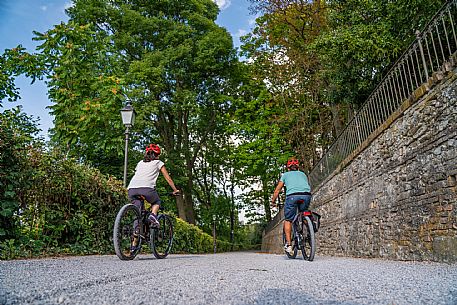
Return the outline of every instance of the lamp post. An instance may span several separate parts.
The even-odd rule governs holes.
[[[126,187],[127,177],[128,152],[129,129],[129,128],[133,126],[135,118],[135,111],[129,100],[123,109],[121,109],[121,113],[122,121],[125,127],[126,127],[125,134],[125,149],[124,170],[124,174],[123,181],[124,187]]]
[[[217,215],[213,214],[213,250],[215,255],[217,253],[217,249],[216,232],[216,216]]]

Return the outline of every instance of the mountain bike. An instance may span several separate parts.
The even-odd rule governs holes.
[[[292,222],[292,232],[291,245],[293,250],[291,254],[286,251],[287,257],[293,259],[297,257],[298,250],[300,250],[304,259],[304,260],[313,261],[315,254],[316,249],[315,232],[317,232],[320,225],[320,215],[314,212],[308,210],[297,213]],[[283,230],[283,245],[287,244],[286,243],[286,236]]]
[[[145,209],[144,204],[145,198],[142,196],[137,196],[134,198],[141,201],[141,209],[131,203],[124,205],[119,211],[115,220],[113,232],[113,242],[116,255],[122,260],[133,260],[141,251],[143,244],[148,244],[152,252],[157,259],[164,259],[170,252],[173,241],[173,226],[171,217],[162,213],[163,209],[161,205],[157,218],[159,225],[158,227],[151,226],[148,219],[150,212]]]

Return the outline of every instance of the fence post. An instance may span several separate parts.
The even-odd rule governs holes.
[[[426,81],[427,83],[429,78],[427,66],[423,49],[421,41],[420,32],[421,31],[416,30],[415,34],[418,41],[420,52],[421,56],[425,71]]]

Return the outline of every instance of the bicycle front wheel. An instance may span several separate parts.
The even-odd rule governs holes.
[[[166,257],[170,252],[172,246],[173,238],[173,226],[171,218],[168,215],[162,214],[157,217],[157,219],[160,225],[159,228],[151,228],[150,244],[152,251],[154,255],[157,259],[162,259]]]
[[[132,204],[127,204],[122,207],[118,213],[114,224],[113,235],[113,242],[116,255],[122,260],[133,260],[139,252],[141,247],[141,214],[138,208]]]
[[[315,235],[314,230],[311,219],[307,216],[304,216],[303,219],[302,226],[302,230],[303,238],[302,238],[300,247],[304,259],[309,261],[313,261],[315,254],[316,249],[315,240]]]

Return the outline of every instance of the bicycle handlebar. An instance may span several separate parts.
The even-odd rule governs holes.
[[[168,196],[176,197],[181,195],[182,194],[180,190],[179,193],[175,194],[173,192],[169,192],[165,194]]]

